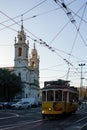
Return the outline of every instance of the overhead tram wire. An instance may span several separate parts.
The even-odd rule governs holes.
[[[42,39],[40,39],[36,36],[30,32],[28,31],[30,33],[39,40],[40,44],[42,44],[46,46],[54,52],[55,50],[51,48],[53,47],[50,47],[50,46],[45,43],[47,42],[43,42]],[[11,18],[4,13],[2,12],[5,16],[9,18],[13,21],[14,21],[16,25],[17,23],[20,27],[20,24],[19,24],[13,20],[11,19],[13,18]],[[29,36],[28,35],[28,37],[29,37]],[[61,56],[60,55],[60,57],[61,57]],[[62,59],[63,59],[63,58],[62,57]]]
[[[69,53],[69,58],[71,56],[71,54],[74,47],[75,42],[77,38],[77,36],[76,36],[73,45],[72,46],[71,52]],[[50,45],[60,33],[58,32],[55,37],[51,40]],[[60,32],[64,29],[63,27]],[[65,28],[66,26],[64,26]],[[78,32],[77,33],[78,33]],[[77,35],[77,34],[76,34]]]
[[[47,48],[51,51],[56,53],[56,55],[57,55],[61,58],[62,58],[62,61],[63,59],[65,63],[67,61],[69,60],[65,60],[66,59],[64,58],[60,55],[57,51],[64,53],[67,55],[70,55],[70,54],[66,52],[55,48],[51,46],[48,45],[50,44],[48,44],[41,39],[35,39],[29,36],[26,37],[28,37],[35,42],[41,45],[42,46]],[[74,56],[71,54],[72,58],[73,57],[77,59],[81,60],[83,60],[79,58]],[[75,66],[74,68],[76,69]]]
[[[86,7],[85,5],[82,15],[81,20],[80,21],[78,29],[76,25],[75,26],[77,31],[74,42],[73,43],[70,54],[72,54],[72,51],[75,45],[76,41],[77,38],[80,31],[80,28],[82,23],[82,19],[83,19],[86,8]],[[67,75],[68,73],[67,77],[69,74],[70,67],[68,70],[68,71]],[[70,59],[71,55],[70,55],[68,60],[70,61]],[[82,38],[81,37],[81,39],[82,39]],[[84,40],[84,39],[83,38],[83,40]]]
[[[70,54],[72,54],[73,49],[75,45],[77,37],[78,37],[79,32],[78,32],[80,29],[82,21],[82,20],[81,18],[78,29],[75,24],[75,26],[77,30],[77,31],[73,44],[71,49]],[[71,66],[67,65],[69,66],[67,74],[67,79],[68,79],[70,67]],[[86,5],[83,11],[82,17],[83,19],[85,11],[86,9]],[[71,55],[70,55],[68,60],[70,61]]]
[[[49,44],[51,44],[57,37],[64,29],[68,24],[69,23],[70,23],[70,19],[69,22],[67,22],[63,27],[54,37],[50,42]],[[62,3],[65,9],[66,8],[67,10],[67,6],[63,3]],[[69,5],[75,1],[76,0],[74,0],[68,4],[66,5]],[[58,0],[53,0],[57,3]],[[61,6],[60,6],[61,8],[63,7]],[[60,1],[59,3],[61,3]]]
[[[77,32],[79,32],[79,34],[85,45],[87,46],[87,45],[79,30],[79,28],[76,28],[78,27],[74,24],[76,23],[72,23],[75,25]],[[82,5],[82,7],[77,11],[78,12],[73,14],[76,15],[84,6],[85,5],[86,5],[84,9],[83,15],[84,13],[87,5],[87,1],[86,3]],[[63,5],[65,9],[68,9],[66,5],[64,4],[66,3],[61,3],[63,4],[62,7]],[[80,17],[81,21],[83,20],[83,17]],[[70,16],[73,18],[75,16]],[[65,11],[64,9],[65,13],[67,12]],[[56,1],[57,1],[58,0],[56,0]],[[69,8],[69,10],[70,10],[70,9]],[[72,11],[72,10],[71,9],[71,11]],[[69,12],[68,11],[68,13],[69,13]]]
[[[82,18],[84,17],[85,9],[86,11],[86,6],[85,6],[83,11],[81,19],[79,25],[77,29],[77,31],[74,42],[73,43],[70,53],[71,55],[73,50],[73,49],[75,45],[76,41],[77,38],[79,33],[82,22]],[[75,26],[76,26],[76,25],[75,24]],[[70,57],[69,58],[70,60]]]
[[[87,23],[87,21],[80,16],[78,14],[79,10],[80,12],[82,8],[85,8],[83,7],[87,5],[87,2],[83,4],[76,13],[71,9],[69,7],[69,9],[74,15],[75,16],[76,16],[80,19],[85,23]]]
[[[24,21],[32,19],[43,15],[47,14],[51,12],[56,11],[61,8],[55,8],[55,9],[43,12],[39,14],[34,15],[30,17],[28,17],[22,20]],[[2,22],[0,23],[3,27],[4,25],[4,28],[1,28],[0,31],[1,31],[7,28],[5,25],[6,24],[2,24],[9,21],[10,20],[8,20]],[[15,23],[13,23],[8,26],[9,27],[10,27],[18,23],[18,24],[22,21],[18,21]],[[14,17],[11,19],[15,19],[17,17]],[[21,18],[22,13],[20,16]]]
[[[81,20],[82,18],[76,14],[81,10],[81,8],[83,8],[86,3],[87,5],[87,2],[84,4],[82,6],[78,11],[78,12],[74,13],[71,9],[67,7],[68,3],[67,5],[63,2],[61,1],[63,0],[53,0],[61,7],[68,17],[70,19],[71,23],[74,23],[75,21],[73,17],[76,16],[77,15]],[[72,12],[74,15],[74,16],[72,16]],[[83,19],[86,23],[87,21],[86,21]]]
[[[87,47],[87,45],[80,31],[74,22],[74,25],[80,36],[85,46]],[[82,5],[82,6],[78,11],[77,13],[73,13],[77,16],[76,14],[80,11],[81,11],[81,9],[85,6],[83,13],[83,15],[84,15],[87,5],[87,1],[86,3]],[[82,20],[80,21],[83,21],[87,23],[86,21],[84,21],[83,17],[78,17]],[[73,12],[72,9],[71,11]]]
[[[71,21],[68,22],[64,25],[60,31],[58,31],[58,32],[49,43],[49,45],[52,44],[52,43],[59,35],[67,26],[70,22]]]
[[[76,29],[80,36],[85,46],[87,47],[87,44],[84,39],[80,31],[79,27],[78,27],[74,24]],[[86,4],[85,2],[84,7],[85,5],[82,17],[80,17],[81,21],[82,23],[82,21],[87,23],[86,21],[84,21],[83,17],[87,6],[87,2]],[[79,12],[81,9],[80,7]],[[76,16],[76,13],[75,14]]]
[[[74,58],[82,61],[83,59],[80,58],[75,56],[74,55],[64,51],[65,50],[61,50],[59,49],[54,47],[55,50],[59,52],[61,52],[69,56],[70,55]]]
[[[3,12],[1,10],[0,13],[7,17],[8,18],[12,21],[19,26],[21,25],[19,24],[13,19]]]
[[[69,22],[64,25],[64,27],[54,37],[50,42],[49,44],[51,44],[63,30],[68,25]],[[81,8],[83,8],[84,7],[84,4],[82,6],[76,13],[74,13],[74,16],[71,16],[74,17],[81,10]],[[82,17],[80,17],[81,20],[85,20]],[[81,37],[82,37],[82,39],[84,38],[82,36],[80,33]],[[73,11],[70,8],[69,10]],[[69,19],[70,22],[72,21]],[[67,8],[67,6],[65,6]],[[70,13],[69,11],[68,13]],[[66,4],[69,5],[69,4]],[[74,19],[71,19],[74,20]],[[57,1],[57,0],[56,0]],[[64,5],[65,5],[65,4]],[[62,7],[61,7],[62,8]],[[85,22],[86,22],[86,21]],[[84,40],[83,40],[84,41]],[[84,43],[85,43],[85,42]]]
[[[15,22],[15,23],[8,26],[6,27],[11,28],[9,27],[15,24],[18,24],[20,26],[17,21],[16,23],[13,19],[13,18],[8,17],[5,13],[1,12],[2,13],[7,17],[14,22]],[[23,15],[35,8],[40,5],[44,2],[46,1],[47,0],[43,1],[29,10],[22,14]],[[33,18],[37,16],[37,15],[32,16],[34,17],[30,17]],[[31,32],[27,31],[34,36],[36,36],[31,33]],[[5,29],[6,28],[2,28],[1,30]],[[46,13],[48,13],[47,11]],[[39,13],[39,15],[40,15],[40,14]],[[16,17],[15,16],[15,18],[16,18]],[[5,26],[5,25],[4,24],[4,26]],[[16,30],[15,29],[15,31],[16,31]]]
[[[17,25],[22,26],[19,24],[20,23],[20,21],[18,22],[15,21],[13,18],[10,18],[8,15],[5,14],[4,12],[1,11],[2,14],[5,15],[7,18],[9,18],[10,20],[13,21],[14,23],[8,26],[6,26],[3,24],[2,23],[6,22],[5,20],[4,22],[1,23],[4,26],[4,28],[0,29],[0,31],[4,30],[4,29],[9,28],[10,29],[10,26],[12,26],[15,25],[16,23]],[[27,19],[34,18],[38,16],[43,15],[57,10],[61,8],[57,8],[53,10],[48,11],[41,13],[37,15],[34,15],[32,17],[30,17],[23,20],[23,21],[27,20]],[[34,34],[27,30],[27,29],[24,30],[28,31],[30,34],[39,39],[37,36],[34,35]],[[11,30],[18,32],[17,31],[11,28]],[[21,14],[23,16],[24,13],[23,14]],[[14,17],[15,19],[16,17]],[[45,2],[45,1],[44,1]],[[8,21],[8,20],[7,20]]]
[[[77,68],[71,63],[66,59],[61,56],[60,54],[55,51],[55,49],[54,49],[50,46],[46,44],[48,43],[45,42],[36,40],[30,37],[33,41],[38,43],[43,46],[46,47],[53,52],[59,57],[66,63],[73,67],[77,72]]]
[[[65,1],[60,0],[62,1],[57,0],[53,0],[61,7],[62,7],[62,8],[67,15],[71,15],[69,16],[71,23],[73,23],[74,24],[77,30],[78,32],[79,30],[75,24],[75,20],[73,18],[72,14],[69,10],[69,9],[64,2]],[[68,67],[68,71],[67,76],[68,76],[70,67]],[[70,65],[69,63],[68,66]],[[70,57],[70,56],[69,55],[69,57]],[[67,78],[68,78],[69,77],[67,77]]]
[[[20,26],[19,24],[7,15],[4,13],[3,14],[11,20],[16,24]],[[64,60],[63,56],[62,58],[57,52],[58,57],[59,56]],[[41,39],[38,40],[43,41]],[[48,48],[53,49],[51,47]],[[36,36],[35,35],[35,37],[36,37]]]
[[[36,5],[30,9],[19,15],[12,18],[12,19],[16,19],[17,18],[22,16],[20,15],[26,15],[24,14],[28,13],[34,9],[42,4],[48,0],[45,0],[41,2]],[[9,17],[8,20],[3,21],[2,23],[4,23],[10,21]]]
[[[7,17],[8,18],[12,21],[19,26],[22,26],[17,22],[6,14],[4,12],[0,11],[0,13]],[[38,39],[40,39],[32,33],[26,29],[25,30],[31,34],[33,36]],[[8,27],[7,25],[6,27],[10,29],[9,25]],[[18,32],[15,30],[14,30],[14,31]],[[5,25],[4,24],[4,26],[5,26]],[[13,30],[13,29],[12,28],[12,30]]]
[[[46,47],[53,52],[64,61],[64,62],[69,64],[75,68],[73,69],[76,69],[72,63],[71,63],[66,59],[62,57],[59,53],[54,50],[56,49],[54,49],[45,42],[42,41],[42,39],[38,41],[39,40],[34,40],[34,39],[30,37],[31,39],[45,47]]]
[[[56,50],[52,49],[52,47],[48,46],[45,42],[41,41],[43,40],[36,37],[36,36],[32,34],[33,36],[37,38],[40,42],[40,44],[43,44],[47,46],[50,50],[54,52]],[[14,20],[4,13],[2,12],[0,12],[11,20],[16,24],[20,26],[17,22],[14,21],[16,20]],[[59,56],[64,60],[63,56],[62,58],[57,52],[58,57]],[[30,31],[29,33],[31,33]]]
[[[67,6],[72,4],[73,3],[77,1],[78,0],[73,0],[67,4]]]
[[[12,30],[18,32],[14,29],[9,27],[11,26],[9,25],[10,26],[6,26],[5,24],[2,24],[11,20],[12,21],[16,24],[19,25],[18,22],[17,22],[13,19],[20,17],[22,15],[15,16],[17,17],[12,18],[5,14],[4,12],[0,11],[0,13],[7,17],[9,19],[7,20],[6,20],[1,23],[0,24],[6,28],[4,28],[3,27],[0,31],[4,29],[7,28],[11,29]],[[26,11],[23,13],[21,14],[23,15],[27,14],[29,12],[42,4],[48,0],[45,0],[41,2],[36,5],[30,9]],[[13,23],[13,25],[14,25],[14,24]]]
[[[44,0],[32,8],[28,10],[21,14],[23,15],[27,14],[29,12],[42,4],[48,0]]]
[[[82,20],[83,19],[86,7],[86,5],[83,11],[83,12],[79,25],[78,29],[75,23],[74,24],[75,26],[77,31],[74,41],[71,49],[69,59],[68,59],[70,62],[71,55],[75,45],[77,37],[78,37],[79,32],[78,31],[79,31],[81,26]],[[70,67],[71,66],[67,65],[69,66],[67,74],[67,79],[68,79]]]
[[[9,29],[16,32],[18,31],[14,29],[9,26],[8,26],[4,24],[0,23],[3,27],[4,25],[4,29],[8,28]],[[0,29],[1,32],[3,29]]]

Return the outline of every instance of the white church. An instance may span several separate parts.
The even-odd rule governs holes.
[[[26,41],[26,33],[25,35],[23,24],[21,25],[21,29],[19,32],[18,30],[18,34],[17,39],[15,36],[15,45],[14,43],[15,51],[14,64],[14,68],[13,66],[12,70],[18,77],[19,75],[23,84],[23,90],[21,94],[18,96],[21,98],[26,98],[33,97],[38,99],[39,97],[39,92],[40,88],[39,83],[39,57],[37,51],[35,47],[35,43],[34,42],[34,46],[31,53],[31,56],[29,56],[29,41]]]

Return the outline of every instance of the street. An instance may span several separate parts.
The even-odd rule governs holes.
[[[41,114],[41,107],[33,108],[28,109],[30,110],[0,110],[0,130],[39,130],[37,129],[42,130],[49,130],[47,129],[52,130],[87,130],[87,104],[82,104],[76,113],[68,116],[63,116],[56,118],[52,118],[43,120]]]

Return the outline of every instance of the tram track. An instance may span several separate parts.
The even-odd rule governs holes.
[[[23,130],[27,130],[26,127],[26,125],[29,129],[30,127],[30,130],[36,129],[37,130],[37,127],[40,129],[41,126],[42,129],[41,130],[45,130],[44,129],[47,130],[45,127],[48,126],[49,128],[49,125],[52,129],[53,130],[57,130],[55,129],[60,130],[81,130],[87,123],[87,116],[83,117],[80,117],[79,119],[79,115],[73,115],[69,117],[66,118],[68,119],[65,119],[65,117],[61,119],[57,118],[59,119],[55,119],[47,120],[49,119],[42,120],[44,119],[33,121],[28,122],[27,120],[27,122],[25,121],[20,122],[16,124],[12,124],[3,126],[0,127],[0,130],[19,130],[19,129]],[[53,127],[54,126],[56,127]]]
[[[87,114],[85,117],[81,117],[73,122],[72,123],[70,126],[63,130],[82,130],[83,127],[87,126]]]
[[[49,130],[47,129],[54,130],[83,130],[84,126],[85,128],[87,124],[87,112],[86,108],[87,108],[86,106],[85,109],[78,109],[78,111],[74,114],[71,115],[58,117],[54,118],[50,118],[42,119],[40,113],[39,116],[41,117],[37,117],[35,118],[35,113],[32,113],[32,116],[29,114],[26,118],[26,113],[21,116],[21,114],[15,118],[13,117],[14,118],[9,118],[10,122],[9,120],[9,124],[5,123],[7,124],[4,123],[1,127],[0,125],[0,130],[39,130],[37,129],[44,130]],[[31,117],[34,117],[34,118],[30,120]],[[4,120],[2,117],[1,120]],[[12,114],[12,111],[11,112]],[[14,113],[13,114],[14,116]],[[16,116],[16,113],[15,114]],[[12,120],[14,121],[11,121]]]

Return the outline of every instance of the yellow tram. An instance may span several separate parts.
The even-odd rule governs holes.
[[[55,116],[63,114],[74,113],[77,111],[78,105],[78,91],[76,87],[70,86],[69,81],[58,79],[60,80],[54,81],[45,81],[44,84],[44,88],[42,90],[42,115],[44,119],[47,116]]]

